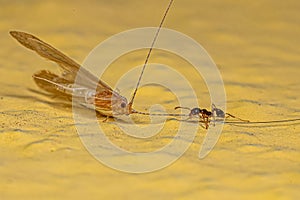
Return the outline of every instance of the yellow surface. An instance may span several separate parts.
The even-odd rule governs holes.
[[[11,1],[0,1],[0,34],[1,38],[0,65],[0,199],[126,199],[296,199],[300,199],[300,125],[294,124],[266,127],[240,127],[225,125],[220,139],[213,151],[203,161],[197,158],[200,146],[206,131],[200,127],[194,142],[184,156],[170,166],[157,172],[139,175],[122,173],[109,168],[96,161],[85,149],[78,136],[74,125],[71,106],[40,92],[30,76],[40,69],[50,69],[57,71],[53,64],[45,61],[15,42],[8,34],[8,30],[23,30],[34,34],[66,53],[76,60],[82,62],[90,50],[100,42],[112,35],[128,29],[147,26],[157,26],[168,1],[102,0],[100,1]],[[175,0],[164,26],[187,34],[205,47],[219,67],[225,83],[229,112],[254,121],[293,118],[299,118],[300,32],[299,0],[286,0],[236,1],[232,0],[218,1],[197,0],[179,1]],[[170,121],[161,134],[143,143],[130,139],[124,134],[119,134],[112,128],[108,135],[117,144],[128,150],[137,151],[150,151],[160,147],[169,142],[174,134],[174,129],[168,127],[176,126],[176,122]],[[171,61],[161,52],[154,53],[150,61],[173,63],[191,82],[197,93],[199,104],[208,107],[210,103],[208,94],[204,84],[199,82],[200,76],[191,76],[191,67],[180,67],[184,61]],[[138,93],[135,105],[141,109],[146,109],[150,103],[149,99],[157,97],[158,103],[164,102],[167,109],[174,107],[176,102],[173,96],[160,88],[154,91],[145,88]],[[110,67],[103,78],[112,86],[127,68],[116,70],[118,63],[125,63],[128,67],[142,64],[146,51],[128,55],[136,59],[122,58]],[[161,135],[166,139],[159,140]]]

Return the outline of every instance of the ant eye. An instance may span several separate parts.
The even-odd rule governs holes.
[[[122,102],[124,103],[121,103],[121,107],[124,108],[126,107],[126,103]]]

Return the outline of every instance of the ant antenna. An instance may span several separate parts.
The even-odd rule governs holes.
[[[240,121],[247,122],[251,122],[248,120],[242,119],[231,114],[226,112],[225,114],[224,111],[216,107],[215,104],[212,104],[212,112],[214,117],[218,117],[227,118],[229,117],[234,118]],[[228,116],[225,116],[226,115]]]
[[[234,118],[240,121],[246,122],[250,122],[250,120],[248,120],[242,119],[233,115],[229,113],[226,113],[228,119],[228,117]]]
[[[169,4],[165,12],[158,29],[153,40],[150,48],[148,53],[144,64],[140,75],[135,89],[131,99],[128,105],[129,114],[130,113],[132,112],[132,108],[133,102],[139,86],[146,66],[150,57],[150,55],[153,49],[155,43],[157,39],[162,26],[164,22],[168,12],[173,2],[173,0],[170,0]]]

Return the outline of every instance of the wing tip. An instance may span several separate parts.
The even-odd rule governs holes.
[[[9,33],[12,37],[16,39],[19,32],[14,30],[10,31],[9,32]]]

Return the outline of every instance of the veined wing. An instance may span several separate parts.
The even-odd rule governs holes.
[[[63,97],[72,98],[75,102],[90,108],[94,104],[99,112],[103,114],[108,116],[112,115],[112,106],[115,101],[122,98],[121,96],[116,96],[112,91],[106,90],[100,93],[81,85],[75,84],[64,78],[50,72],[51,71],[43,70],[38,72],[33,75],[34,80],[38,86],[46,91],[58,96],[59,97]]]
[[[23,32],[15,31],[11,31],[10,34],[19,42],[24,46],[34,51],[39,54],[39,55],[56,63],[63,69],[62,77],[70,82],[74,82],[78,71],[80,68],[80,72],[78,75],[82,85],[88,88],[95,88],[97,85],[97,91],[103,91],[108,90],[114,92],[107,84],[100,80],[73,60],[55,48],[36,37],[30,34]]]

